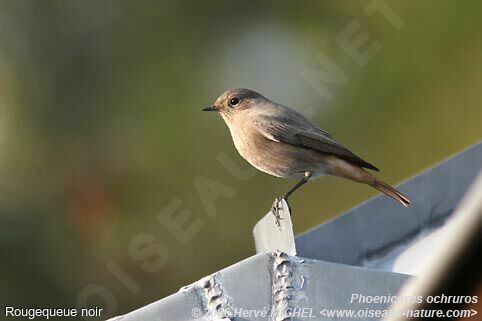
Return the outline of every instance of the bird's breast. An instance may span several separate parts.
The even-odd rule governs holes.
[[[243,126],[236,126],[235,128],[231,128],[231,133],[234,144],[236,148],[240,155],[253,165],[262,162],[262,158],[267,156],[265,150],[268,147],[269,143],[265,137],[260,133],[256,130],[247,125]]]

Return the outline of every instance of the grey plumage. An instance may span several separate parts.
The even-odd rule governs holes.
[[[313,179],[325,174],[339,176],[370,185],[376,188],[407,206],[410,200],[396,190],[367,172],[363,168],[379,171],[375,166],[365,161],[335,140],[333,136],[313,124],[302,115],[290,108],[273,102],[256,92],[248,89],[231,89],[222,94],[216,101],[214,105],[203,110],[216,111],[222,116],[229,128],[236,148],[241,155],[252,165],[262,171],[278,177],[293,178],[302,180],[293,188],[282,197],[287,198],[290,194],[309,179]]]
[[[361,167],[378,171],[378,168],[362,159],[354,154],[335,140],[329,133],[315,126],[302,116],[295,111],[284,106],[277,105],[278,108],[282,109],[284,115],[280,116],[263,116],[256,122],[270,135],[278,141],[302,147],[313,149],[328,155],[334,155],[358,165]]]

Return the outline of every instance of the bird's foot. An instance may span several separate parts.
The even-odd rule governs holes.
[[[276,225],[280,230],[281,226],[281,220],[283,220],[281,213],[283,211],[283,207],[282,200],[284,200],[288,205],[287,200],[285,197],[277,197],[274,202],[271,208],[271,212],[272,212],[275,218],[275,223]],[[289,209],[289,204],[288,207]]]

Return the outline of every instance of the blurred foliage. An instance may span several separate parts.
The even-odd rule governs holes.
[[[249,168],[234,149],[227,128],[216,115],[200,113],[200,109],[212,103],[221,92],[232,87],[250,87],[276,101],[313,113],[313,121],[332,133],[347,146],[382,169],[380,177],[393,184],[478,141],[482,136],[482,59],[482,1],[388,1],[406,25],[398,31],[379,12],[367,17],[363,10],[369,1],[156,1],[1,1],[0,6],[0,176],[0,295],[3,305],[74,307],[81,289],[90,284],[101,284],[113,292],[118,307],[114,312],[121,314],[161,298],[202,277],[254,254],[251,228],[268,209],[273,199],[295,183],[259,173],[249,180],[237,180],[216,158],[222,151],[240,168]],[[329,176],[303,188],[292,200],[296,232],[301,232],[332,217],[376,194],[373,189]],[[335,36],[355,18],[373,39],[381,42],[384,46],[365,67],[358,67],[335,43]],[[350,78],[345,86],[331,86],[336,96],[327,102],[299,75],[303,68],[320,69],[316,56],[323,50]],[[176,197],[194,214],[188,223],[200,217],[205,223],[201,231],[183,245],[156,217]],[[138,233],[149,233],[169,251],[169,260],[161,271],[149,274],[129,253],[129,244]],[[217,215],[208,214],[192,180],[199,174],[235,190],[234,198],[219,197],[215,202]],[[115,261],[140,288],[133,294],[106,267]]]

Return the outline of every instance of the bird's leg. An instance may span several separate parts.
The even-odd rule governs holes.
[[[281,199],[285,199],[287,202],[288,197],[296,191],[296,190],[307,182],[308,182],[309,178],[311,178],[312,174],[311,172],[305,172],[304,174],[305,176],[294,186],[279,198]]]
[[[303,178],[294,186],[280,197],[277,197],[274,202],[271,209],[275,217],[277,226],[279,227],[280,225],[279,220],[281,220],[282,219],[279,213],[281,209],[279,205],[280,201],[284,199],[286,202],[290,211],[290,216],[291,214],[291,210],[287,201],[288,201],[288,197],[293,194],[296,190],[307,182],[311,178],[312,174],[311,172],[305,172]]]

